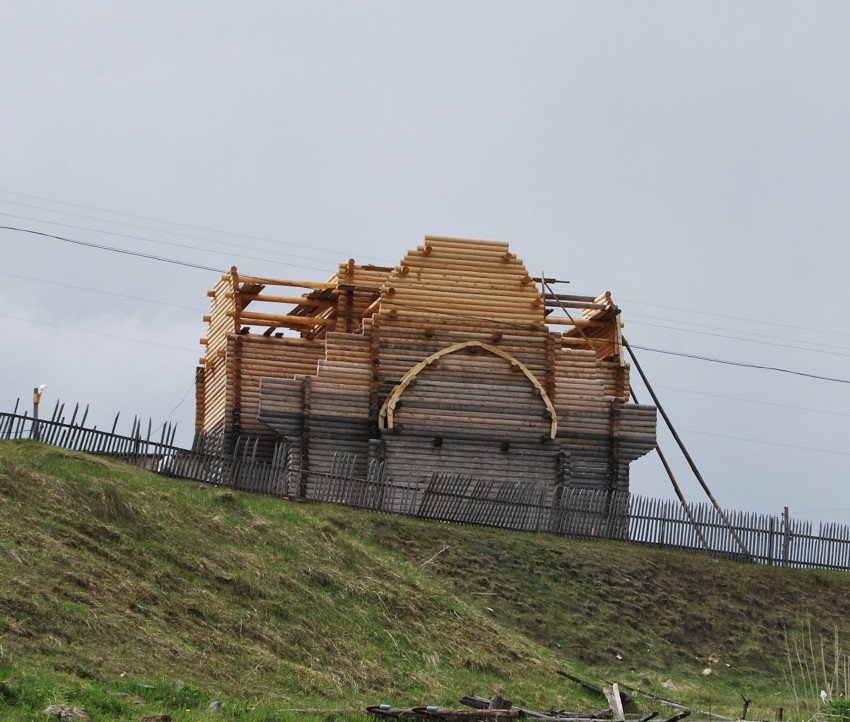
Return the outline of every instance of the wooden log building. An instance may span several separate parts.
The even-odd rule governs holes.
[[[607,292],[595,298],[557,292],[555,279],[533,278],[506,243],[426,236],[423,244],[408,252],[395,268],[343,263],[326,283],[241,276],[234,267],[208,293],[212,300],[204,355],[196,376],[196,431],[199,442],[231,449],[239,436],[260,438],[259,453],[268,453],[281,438],[287,442],[289,467],[299,472],[300,495],[309,497],[311,479],[330,471],[335,452],[355,454],[362,474],[371,458],[385,461],[385,476],[411,484],[425,484],[434,472],[461,473],[505,483],[547,480],[553,487],[628,489],[628,464],[655,447],[656,408],[630,403],[629,374],[622,345],[620,310]]]

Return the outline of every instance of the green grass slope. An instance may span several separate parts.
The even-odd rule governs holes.
[[[605,542],[584,542],[368,514],[330,505],[304,505],[157,477],[125,465],[27,442],[0,442],[0,718],[25,719],[52,703],[78,704],[102,719],[139,719],[167,713],[174,719],[222,718],[204,710],[213,699],[224,701],[226,718],[277,719],[293,708],[359,708],[372,703],[455,705],[459,695],[500,693],[530,708],[594,709],[606,704],[555,674],[563,668],[595,682],[615,681],[716,712],[740,711],[740,694],[753,698],[751,710],[768,719],[777,707],[794,708],[793,691],[808,699],[817,680],[806,680],[801,660],[787,661],[787,650],[814,652],[822,636],[830,647],[850,612],[850,575],[762,568]]]

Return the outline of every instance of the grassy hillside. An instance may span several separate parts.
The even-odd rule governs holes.
[[[125,465],[27,442],[1,442],[0,461],[0,717],[27,719],[52,703],[78,704],[100,719],[137,719],[166,712],[176,719],[222,718],[204,710],[214,698],[224,703],[225,718],[277,719],[293,708],[352,709],[375,703],[455,705],[459,695],[499,693],[531,708],[589,710],[606,704],[555,673],[564,669],[594,682],[618,682],[718,713],[740,713],[742,693],[753,700],[749,717],[771,718],[780,705],[793,718],[793,690],[810,700],[817,680],[804,678],[816,666],[832,667],[832,642],[850,614],[850,575],[768,569],[605,542],[584,542],[368,514],[328,505],[305,505],[156,477]],[[640,711],[666,709],[641,696]]]

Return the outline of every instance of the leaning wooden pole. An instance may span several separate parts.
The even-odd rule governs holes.
[[[655,405],[662,416],[667,426],[701,486],[728,529],[731,535],[742,551],[748,557],[752,556],[740,537],[715,499],[686,448],[672,424],[642,369],[625,337],[623,337],[622,342],[639,374],[652,398]]]
[[[684,511],[692,525],[703,546],[708,551],[712,550],[702,531],[698,523],[695,519],[690,509],[678,484],[674,474],[665,457],[659,445],[656,443],[655,450],[671,482]],[[630,389],[631,395],[636,403],[640,403],[634,393],[633,389]]]

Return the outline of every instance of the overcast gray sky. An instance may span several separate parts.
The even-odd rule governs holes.
[[[346,259],[394,264],[427,233],[509,241],[531,271],[570,280],[574,294],[614,293],[632,345],[832,377],[831,381],[638,350],[639,358],[715,495],[725,507],[779,514],[785,504],[802,519],[850,522],[850,382],[850,330],[845,323],[850,212],[850,2],[242,2],[1,2],[3,25],[0,55],[0,223],[220,269],[317,281]],[[149,260],[2,229],[0,409],[10,410],[19,396],[28,406],[33,385],[48,383],[43,404],[89,402],[95,422],[108,426],[116,413],[177,421],[182,444],[191,443],[194,376],[214,272]],[[633,492],[656,496],[672,495],[660,464],[653,455],[632,465]],[[687,498],[702,501],[697,483],[675,462]],[[658,432],[663,449],[678,460],[666,431]]]

